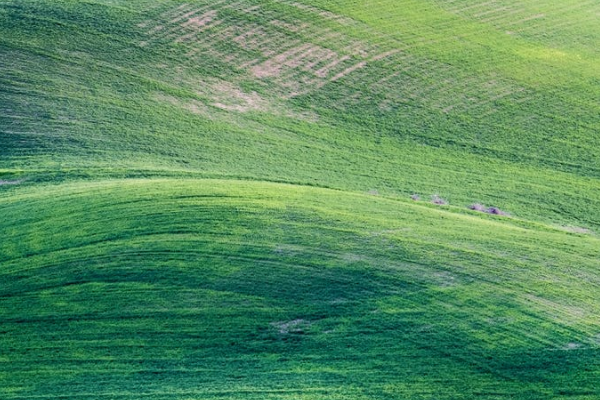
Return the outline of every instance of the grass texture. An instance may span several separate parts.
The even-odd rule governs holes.
[[[0,399],[38,399],[597,399],[600,368],[600,190],[600,96],[599,5],[592,1],[376,0],[248,0],[234,1],[0,0]],[[476,211],[496,207],[510,215],[494,215]]]

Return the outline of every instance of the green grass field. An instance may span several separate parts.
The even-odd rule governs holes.
[[[600,5],[596,1],[376,0],[164,0],[0,0],[0,399],[528,399],[600,399],[600,225]],[[500,208],[511,215],[493,215],[467,209],[473,202]],[[434,194],[448,201],[448,205],[431,204]]]

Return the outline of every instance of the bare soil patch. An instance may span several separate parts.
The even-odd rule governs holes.
[[[201,16],[188,19],[188,21],[183,24],[182,23],[182,27],[187,27],[191,26],[197,28],[202,27],[211,22],[216,15],[216,11],[211,11],[206,13]]]
[[[395,49],[377,55],[371,58],[371,61],[378,61],[392,56],[400,52],[402,50],[396,49]]]
[[[273,20],[269,23],[280,28],[283,28],[291,32],[298,32],[303,30],[307,28],[308,26],[306,23],[302,23],[298,21],[296,24],[293,24],[278,20]]]
[[[198,115],[209,118],[211,117],[210,109],[203,103],[197,100],[183,101],[182,100],[162,93],[158,93],[153,97],[157,100],[161,102],[165,102],[175,106],[179,107],[192,113]]]
[[[260,78],[271,77],[275,77],[280,75],[284,66],[292,61],[292,64],[295,56],[311,47],[311,44],[305,44],[295,47],[280,54],[252,68],[251,71],[255,77]]]
[[[288,4],[297,8],[317,15],[325,19],[337,22],[341,25],[350,25],[355,22],[351,18],[337,14],[311,6],[296,2],[292,2]]]
[[[333,82],[340,79],[357,70],[365,67],[367,63],[363,61],[356,64],[352,66],[337,74],[329,80]]]
[[[316,75],[322,78],[326,78],[329,74],[331,70],[333,70],[336,66],[345,61],[351,58],[347,55],[336,59],[330,63],[316,71],[315,72]]]
[[[212,87],[215,101],[213,105],[222,109],[241,112],[245,112],[253,110],[258,111],[267,111],[269,108],[269,103],[258,94],[255,92],[246,93],[231,83],[222,81]]]
[[[196,6],[186,3],[163,13],[154,21],[148,21],[143,24],[148,38],[139,45],[144,46],[159,42],[184,43],[190,62],[206,57],[216,58],[236,68],[247,71],[249,75],[259,79],[269,79],[281,97],[290,98],[318,90],[329,82],[336,81],[357,70],[365,67],[368,61],[385,59],[397,51],[384,51],[370,46],[365,42],[350,37],[327,27],[296,20],[283,20],[266,7],[251,6],[245,2],[218,0],[213,3]],[[251,110],[264,110],[267,104],[258,94],[245,92],[235,88],[215,88],[208,84],[207,89],[215,89],[214,94],[203,91],[203,95],[215,101],[206,103],[222,109],[243,112]],[[330,20],[339,23],[355,23],[351,19],[314,7],[286,1],[287,4],[314,15],[316,21]],[[227,7],[266,19],[264,26],[252,18],[234,25],[220,15]],[[322,42],[335,43],[343,49],[335,52]],[[297,31],[310,30],[304,41],[298,38]],[[228,44],[238,47],[240,51],[224,51]],[[351,59],[358,59],[352,65]]]
[[[191,16],[195,15],[198,11],[199,10],[193,10],[191,11],[190,11],[181,15],[179,15],[169,21],[172,24],[177,24],[181,21],[191,17]]]

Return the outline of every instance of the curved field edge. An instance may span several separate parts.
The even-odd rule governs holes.
[[[85,182],[19,188],[0,199],[2,211],[0,254],[0,321],[0,392],[5,399],[72,396],[79,398],[197,398],[428,398],[549,398],[569,393],[583,397],[596,394],[600,340],[597,263],[600,246],[596,237],[565,232],[542,225],[425,204],[333,190],[261,182],[159,179]]]
[[[168,2],[158,4],[146,1],[117,2],[29,1],[4,1],[0,7],[0,139],[0,180],[41,181],[159,176],[226,177],[307,184],[363,192],[374,190],[386,195],[438,194],[457,206],[480,202],[524,218],[597,231],[600,224],[598,188],[598,99],[597,50],[579,47],[566,50],[563,42],[584,44],[599,31],[591,29],[577,36],[571,20],[548,27],[566,11],[578,21],[598,8],[589,2],[511,2],[505,6],[523,17],[514,21],[495,3],[473,1],[472,7],[455,2],[377,1],[377,7],[345,2],[304,1]],[[301,83],[310,92],[290,97],[290,86]],[[521,29],[510,35],[499,27],[516,22]],[[481,21],[489,12],[496,17],[490,22]],[[549,18],[526,20],[544,12]],[[212,17],[210,26],[198,25]]]

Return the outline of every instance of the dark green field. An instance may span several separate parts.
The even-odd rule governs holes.
[[[212,0],[0,0],[0,399],[185,399],[361,399],[552,399],[595,400],[600,398],[600,29],[600,2],[588,0]],[[507,216],[469,210],[471,204],[498,208]],[[449,204],[432,204],[437,197]]]

